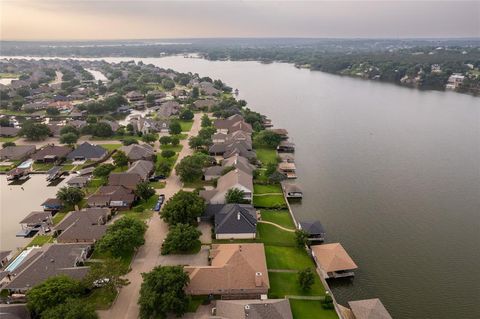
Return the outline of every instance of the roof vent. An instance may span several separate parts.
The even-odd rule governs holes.
[[[52,257],[50,260],[51,263],[55,262],[55,261]]]
[[[255,285],[256,287],[260,287],[262,286],[262,282],[263,280],[262,281],[263,276],[261,272],[256,272],[255,275]]]
[[[237,220],[240,220],[241,216],[241,213],[239,212],[237,212]]]
[[[249,310],[250,309],[250,305],[248,304],[246,305],[245,306],[245,310]]]

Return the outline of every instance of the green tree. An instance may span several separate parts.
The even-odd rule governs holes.
[[[159,163],[157,168],[156,171],[159,174],[165,176],[169,176],[170,172],[171,172],[172,166],[169,162],[165,161],[163,161]]]
[[[270,176],[271,175],[275,172],[277,171],[277,166],[279,166],[275,163],[269,162],[269,164],[268,162],[266,166],[266,170],[265,172],[266,176]]]
[[[146,98],[146,102],[148,106],[152,106],[154,104],[155,100],[155,96],[151,94],[147,94]]]
[[[106,178],[115,168],[115,166],[111,164],[101,164],[94,169],[93,174],[95,177],[99,177]]]
[[[197,87],[193,87],[192,92],[192,98],[197,99],[199,96],[199,88]]]
[[[97,319],[98,317],[92,304],[78,298],[70,298],[66,300],[66,301],[44,311],[41,316],[41,319]]]
[[[160,137],[159,141],[161,145],[167,145],[171,143],[172,137],[170,136],[164,136]]]
[[[192,224],[196,223],[197,218],[203,214],[205,210],[205,200],[196,193],[181,190],[178,192],[166,202],[164,207],[160,213],[161,216],[168,224],[173,225],[180,223],[185,224]]]
[[[177,121],[172,121],[169,126],[169,133],[172,135],[176,135],[181,133],[182,131],[180,123]]]
[[[10,119],[7,117],[3,117],[1,118],[0,119],[0,127],[9,127],[10,125]]]
[[[154,134],[150,133],[146,134],[145,133],[142,137],[142,141],[146,143],[151,143],[155,142],[157,138],[156,137]]]
[[[244,191],[237,188],[232,188],[228,190],[225,196],[225,199],[226,203],[230,203],[234,204],[234,203],[238,204],[242,204],[247,202],[244,198],[245,194]]]
[[[99,283],[101,283],[101,287],[108,289],[113,292],[129,283],[128,279],[122,277],[128,270],[122,262],[121,259],[110,258],[106,258],[100,262],[92,263],[90,267],[89,272],[83,280],[84,285],[92,289],[98,286]]]
[[[210,161],[210,156],[202,153],[197,153],[192,155],[184,157],[176,167],[176,173],[179,175],[182,182],[192,182],[200,179],[203,175],[203,168],[205,168]]]
[[[201,127],[208,127],[212,126],[212,122],[208,115],[206,114],[204,114],[201,119]]]
[[[39,124],[31,122],[27,122],[25,123],[24,123],[20,131],[19,130],[19,135],[24,136],[28,139],[31,140],[40,141],[38,140],[43,140],[51,134],[51,132],[48,126],[44,124]]]
[[[175,155],[175,151],[171,150],[164,150],[161,152],[161,156],[165,158],[170,158],[174,156]]]
[[[60,131],[60,134],[63,135],[68,133],[72,133],[78,136],[80,135],[80,133],[75,127],[70,125],[65,125],[67,126],[62,127]]]
[[[27,307],[34,315],[39,316],[45,311],[65,302],[69,298],[73,298],[81,296],[84,292],[84,288],[81,283],[65,275],[52,277],[35,286],[27,292]]]
[[[189,298],[185,293],[185,289],[189,282],[189,277],[181,266],[156,266],[151,272],[142,274],[143,280],[141,287],[138,303],[140,307],[140,319],[162,318],[163,319],[167,317],[167,314],[172,312],[179,316],[183,315],[187,309],[189,302]]]
[[[122,144],[126,146],[134,144],[138,144],[138,143],[137,139],[136,139],[132,137],[127,137],[129,136],[122,138]]]
[[[56,116],[60,114],[60,112],[57,108],[53,107],[48,107],[46,110],[46,114],[50,116]]]
[[[179,117],[180,119],[185,120],[192,120],[194,118],[194,114],[190,109],[186,108],[185,108],[180,112]]]
[[[162,81],[162,85],[164,88],[164,89],[168,90],[172,90],[175,86],[175,82],[173,80],[169,79],[163,79]]]
[[[307,243],[308,243],[309,235],[306,231],[302,230],[296,230],[295,233],[295,237],[296,245],[300,248],[304,248]]]
[[[119,167],[123,167],[128,165],[128,162],[129,160],[125,152],[118,150],[112,156],[115,166]]]
[[[59,140],[61,144],[66,144],[73,145],[77,143],[79,136],[73,133],[67,133],[61,135]]]
[[[302,290],[307,291],[311,289],[311,287],[314,283],[314,276],[315,276],[311,269],[312,268],[307,268],[303,270],[301,270],[298,274],[298,281],[300,286]]]
[[[276,149],[276,148],[280,143],[282,141],[282,137],[278,134],[270,130],[264,130],[262,131],[261,131],[255,136],[254,141],[255,145],[261,146],[265,146],[267,147]]]
[[[83,191],[83,190],[80,189],[75,187],[70,187],[64,186],[57,191],[56,197],[65,205],[71,207],[73,207],[78,204],[83,200],[85,195]]]
[[[5,148],[9,146],[16,146],[16,145],[15,143],[10,141],[11,142],[6,142],[2,144],[2,147]]]
[[[180,139],[176,136],[172,136],[171,139],[171,143],[174,147],[175,146],[179,145],[180,141]]]
[[[113,135],[113,131],[110,125],[106,123],[102,122],[98,123],[91,125],[91,133],[93,136],[102,137],[109,137]]]
[[[108,253],[115,257],[122,257],[130,255],[138,247],[144,244],[144,234],[146,230],[146,226],[144,222],[133,217],[127,216],[119,219],[109,226],[106,233],[96,244],[96,249],[102,252]]]
[[[191,225],[187,224],[176,224],[170,228],[166,238],[162,245],[161,250],[162,255],[173,253],[181,253],[190,252],[201,245],[199,238],[201,233],[197,228]]]
[[[142,199],[146,201],[147,200],[155,194],[155,189],[147,182],[149,181],[145,181],[138,184],[135,190],[135,194]]]

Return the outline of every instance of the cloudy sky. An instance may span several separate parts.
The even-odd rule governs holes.
[[[89,0],[0,0],[1,22],[1,40],[57,40],[179,38],[200,37],[412,37],[480,37],[480,1],[408,1],[402,0],[386,1],[215,1],[105,0],[101,1]]]

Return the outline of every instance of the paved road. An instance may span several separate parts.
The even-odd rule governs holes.
[[[179,264],[196,264],[200,263],[207,258],[200,258],[196,255],[192,255],[188,260],[183,256],[160,256],[160,247],[168,231],[168,227],[159,216],[158,214],[154,214],[152,218],[148,221],[148,228],[145,237],[145,243],[138,251],[131,265],[132,271],[125,276],[131,283],[121,289],[117,299],[114,304],[109,310],[103,311],[99,311],[100,318],[125,319],[137,319],[139,316],[139,307],[137,302],[142,281],[141,273],[148,272],[159,264],[175,264],[177,259]],[[166,181],[166,187],[156,191],[165,194],[167,200],[182,188],[182,184],[174,169],[171,175]],[[188,145],[188,139],[181,141],[183,148],[178,157],[177,163],[184,157],[192,154],[193,152]],[[200,128],[200,124],[201,114],[195,114],[194,123],[188,135],[191,136],[197,135]],[[205,254],[205,250],[201,250],[200,255]]]

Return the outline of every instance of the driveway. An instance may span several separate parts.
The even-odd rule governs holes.
[[[156,212],[148,222],[148,228],[145,237],[145,244],[138,251],[131,264],[132,270],[125,276],[131,283],[121,289],[115,302],[109,310],[102,311],[98,311],[100,318],[113,318],[118,319],[122,318],[135,319],[139,318],[139,307],[137,303],[142,280],[141,273],[150,272],[156,265],[172,264],[175,260],[179,260],[184,264],[193,264],[201,262],[205,253],[203,250],[197,255],[167,256],[160,256],[160,250],[161,244],[165,238],[168,231],[168,226]],[[173,168],[171,176],[166,179],[166,188],[157,190],[157,193],[165,194],[165,199],[167,200],[180,190],[183,185]],[[196,136],[200,130],[201,114],[197,113],[194,117],[194,123],[187,137]],[[184,157],[193,153],[188,144],[188,138],[181,141],[183,148],[178,157],[177,163]],[[155,148],[159,149],[159,143],[155,143]]]
[[[211,244],[212,240],[212,227],[210,223],[208,222],[200,222],[198,226],[198,230],[202,231],[201,232],[200,240],[202,244]]]

